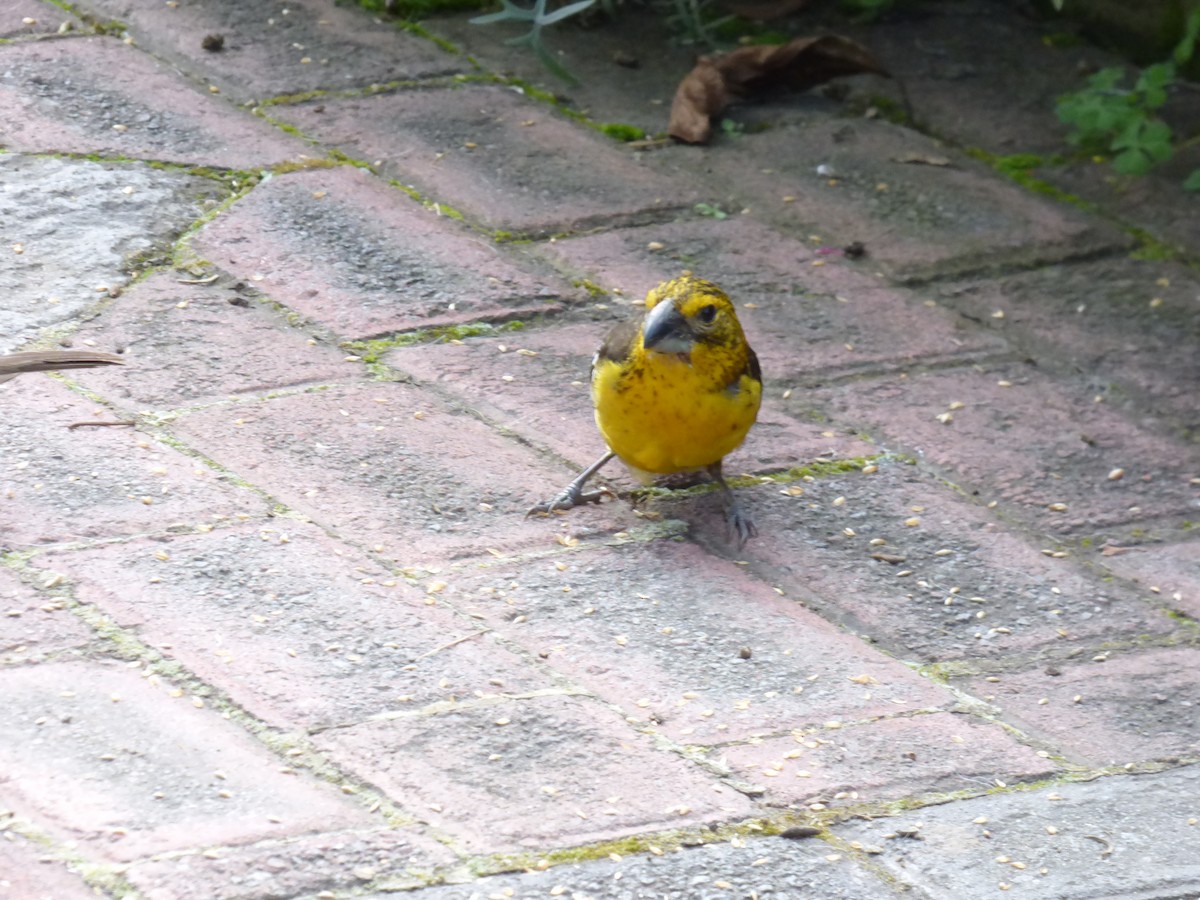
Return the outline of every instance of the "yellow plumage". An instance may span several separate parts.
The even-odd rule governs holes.
[[[585,481],[615,455],[647,484],[656,476],[701,470],[719,483],[727,499],[726,517],[742,543],[756,532],[751,522],[740,510],[721,473],[721,459],[743,442],[757,415],[761,401],[761,375],[757,358],[748,344],[731,301],[715,284],[688,276],[663,283],[648,294],[643,319],[618,325],[608,336],[593,359],[592,392],[596,422],[611,451],[583,472],[558,497],[534,507],[530,512],[548,512],[599,499],[603,491],[582,492]]]
[[[757,416],[761,400],[761,381],[751,365],[751,353],[729,298],[711,283],[682,277],[659,286],[647,296],[647,320],[658,303],[669,303],[680,318],[703,336],[686,352],[662,352],[644,347],[643,329],[638,329],[628,346],[617,349],[620,359],[597,353],[592,372],[592,394],[597,425],[611,450],[647,483],[652,476],[705,468],[717,462],[741,444]],[[701,309],[715,309],[710,323],[701,321]]]

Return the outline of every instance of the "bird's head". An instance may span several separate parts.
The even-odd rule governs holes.
[[[646,300],[647,311],[642,326],[642,343],[647,350],[689,357],[696,345],[735,346],[745,341],[731,299],[719,288],[710,282],[687,276],[662,283],[648,293]]]

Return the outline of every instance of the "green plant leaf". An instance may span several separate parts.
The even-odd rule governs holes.
[[[1192,172],[1184,182],[1183,185],[1184,189],[1190,191],[1200,191],[1200,167]]]
[[[503,9],[498,12],[475,17],[469,20],[471,24],[490,24],[502,21],[533,21],[535,17],[535,11],[517,6],[508,0],[501,0]]]
[[[1139,148],[1131,148],[1118,153],[1113,159],[1113,169],[1120,174],[1129,175],[1145,175],[1152,166],[1151,158]]]
[[[1088,81],[1088,87],[1096,91],[1112,91],[1123,80],[1125,72],[1121,67],[1107,67],[1093,74]]]
[[[1156,109],[1162,106],[1167,100],[1166,88],[1173,84],[1175,80],[1175,65],[1171,61],[1152,65],[1143,70],[1136,83],[1135,90],[1141,92],[1143,105],[1151,109]]]
[[[543,26],[552,24],[579,13],[593,5],[597,0],[578,0],[578,2],[573,3],[559,9],[547,15],[540,16],[536,21]]]
[[[1192,58],[1197,42],[1200,37],[1200,5],[1191,10],[1185,22],[1185,31],[1184,36],[1174,50],[1173,59],[1178,65],[1184,65]]]

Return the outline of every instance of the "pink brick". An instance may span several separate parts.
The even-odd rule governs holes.
[[[302,775],[282,774],[283,764],[262,745],[211,710],[195,708],[188,697],[171,697],[168,687],[122,664],[65,663],[10,669],[0,674],[0,715],[7,738],[0,748],[6,779],[0,786],[0,800],[21,816],[85,846],[89,853],[115,860],[128,860],[153,854],[213,844],[237,844],[296,836],[320,829],[363,827],[371,818],[328,784]]]
[[[838,247],[859,240],[878,269],[900,279],[917,280],[1006,265],[1033,266],[1123,246],[1129,241],[1115,229],[1069,207],[1038,196],[990,171],[987,167],[915,131],[878,120],[848,120],[842,117],[814,115],[736,140],[716,140],[711,146],[675,148],[676,164],[685,167],[707,167],[713,193],[729,197],[732,208],[749,207],[754,215],[796,236],[820,235],[824,242]],[[952,166],[911,165],[896,160],[908,155],[949,157]],[[832,166],[835,179],[817,173],[820,165]]]
[[[319,0],[288,0],[287,4],[266,5],[232,2],[170,5],[129,0],[87,0],[83,5],[125,23],[140,47],[171,60],[238,101],[319,90],[349,89],[398,80],[449,74],[468,69],[466,60],[353,6],[341,6]],[[203,49],[202,40],[212,33],[224,37],[223,49],[215,52]]]
[[[882,720],[840,728],[817,728],[757,743],[723,748],[724,762],[732,768],[732,779],[764,789],[764,800],[771,805],[806,806],[818,802],[830,807],[868,803],[915,795],[986,789],[997,784],[1046,778],[1058,771],[1058,766],[1017,741],[1000,727],[967,716],[938,713]]]
[[[523,99],[517,90],[498,86],[470,85],[448,89],[403,90],[395,93],[359,98],[324,98],[320,103],[276,108],[272,114],[356,159],[380,165],[384,173],[416,188],[429,198],[449,205],[485,227],[536,237],[621,221],[635,221],[702,200],[702,192],[652,160],[641,162],[619,144],[579,124],[563,119],[545,105]]]
[[[541,279],[516,267],[489,241],[447,217],[439,217],[384,181],[349,167],[305,171],[274,178],[203,230],[194,241],[197,251],[291,309],[345,337],[366,338],[397,331],[451,325],[469,321],[523,317],[554,310],[562,286],[553,279]]]
[[[60,26],[65,23],[77,28],[81,25],[76,17],[47,3],[36,2],[36,0],[6,0],[4,7],[0,11],[0,38],[11,39],[23,36],[47,34],[57,32]]]
[[[1200,380],[1200,357],[1194,341],[1184,338],[1200,329],[1200,315],[1194,298],[1200,294],[1200,279],[1182,263],[1137,260],[1121,257],[1076,265],[1050,267],[1001,279],[987,278],[940,286],[940,301],[982,323],[1036,361],[1040,369],[1080,383],[1089,393],[1105,397],[1105,403],[1126,412],[1133,421],[1159,427],[1154,418],[1185,437],[1196,424],[1195,386]]]
[[[341,386],[315,393],[280,397],[257,404],[204,409],[178,421],[177,430],[186,440],[322,526],[351,541],[381,548],[379,552],[403,566],[436,563],[446,556],[485,555],[490,549],[503,554],[538,546],[559,547],[542,521],[524,518],[528,507],[561,487],[562,473],[524,448],[426,390],[393,382]],[[611,528],[617,521],[605,506],[575,524]]]
[[[313,739],[371,783],[377,785],[432,826],[453,835],[459,845],[473,852],[492,852],[523,847],[564,846],[616,838],[640,831],[684,827],[744,818],[752,809],[746,798],[672,752],[652,749],[650,740],[627,727],[612,711],[597,703],[563,696],[547,697],[449,710],[437,715],[413,716],[323,733]]]
[[[1194,757],[1200,749],[1200,689],[1194,676],[1200,661],[1200,651],[1193,647],[1102,652],[1084,655],[1072,662],[1055,662],[1043,668],[995,676],[995,681],[973,680],[966,686],[971,692],[996,704],[1007,722],[1058,749],[1066,757],[1092,767],[1115,766],[1154,760],[1176,761],[1179,757]]]
[[[125,877],[149,900],[177,900],[181,897],[202,897],[214,900],[257,900],[315,894],[336,890],[350,893],[371,881],[382,881],[392,888],[420,886],[435,877],[434,866],[449,867],[456,859],[448,848],[410,827],[333,832],[239,847],[224,847],[212,854],[191,853],[138,859],[126,868]]]
[[[952,697],[902,664],[828,623],[731,563],[716,559],[689,543],[658,542],[505,565],[451,577],[446,599],[465,612],[482,616],[502,635],[544,658],[549,665],[623,710],[631,718],[684,744],[707,744],[784,731],[835,719],[858,719],[953,703]]]
[[[1180,612],[1196,620],[1200,620],[1200,544],[1193,538],[1177,544],[1124,548],[1108,548],[1102,560],[1104,567],[1120,577],[1132,580],[1150,603]]]
[[[971,360],[1006,349],[1002,340],[969,325],[960,316],[927,305],[915,294],[883,284],[870,260],[859,262],[818,253],[821,245],[782,234],[748,216],[734,216],[727,220],[693,219],[618,230],[540,245],[537,252],[638,303],[650,288],[686,269],[719,284],[733,299],[748,337],[760,358],[765,376],[785,384],[790,378],[819,379],[864,372],[892,371],[920,360]]]
[[[68,39],[0,46],[0,140],[11,150],[36,153],[57,152],[137,157],[183,163],[250,169],[300,158],[311,150],[301,141],[286,135],[248,113],[232,110],[224,99],[200,92],[191,82],[147,54],[109,37],[75,37]]]
[[[97,895],[78,873],[43,847],[6,827],[0,834],[0,897],[10,900],[93,900]]]
[[[376,715],[477,696],[493,697],[549,687],[549,680],[501,647],[478,621],[457,617],[432,595],[426,604],[423,593],[350,548],[333,541],[311,525],[278,520],[163,541],[122,543],[86,551],[67,551],[38,557],[38,565],[70,577],[77,600],[92,604],[264,720],[291,728],[320,729],[362,721]]]
[[[93,633],[66,608],[66,604],[58,598],[39,593],[31,587],[23,583],[10,571],[0,569],[0,663],[11,664],[42,660],[49,654],[82,646],[92,640]]]
[[[1024,364],[996,364],[986,367],[854,383],[806,395],[802,403],[823,409],[838,426],[863,428],[882,443],[915,453],[947,474],[953,481],[1050,532],[1122,535],[1132,524],[1151,519],[1181,519],[1194,517],[1200,495],[1200,485],[1188,483],[1197,473],[1193,453],[1181,442],[1142,428],[1094,399],[1090,391],[1047,378]],[[1124,468],[1126,476],[1117,482],[1107,477],[1114,468]],[[948,412],[953,419],[947,424],[937,418]],[[1053,504],[1065,504],[1065,510],[1051,509]]]
[[[768,567],[761,574],[823,614],[865,633],[902,658],[934,660],[972,659],[1038,652],[1061,652],[1073,642],[1093,642],[1172,632],[1176,623],[1144,601],[1142,594],[1118,582],[1107,582],[1071,557],[1056,559],[1041,552],[1053,549],[1012,529],[992,512],[966,500],[940,482],[899,461],[882,461],[878,473],[829,476],[796,485],[805,493],[791,497],[772,485],[743,490],[743,505],[753,512],[760,534],[742,550],[743,557]]]
[[[261,301],[254,291],[228,281],[199,286],[181,284],[178,272],[155,274],[130,289],[76,334],[76,345],[85,340],[101,347],[118,348],[129,353],[132,362],[123,368],[80,371],[74,376],[88,387],[117,402],[141,410],[147,407],[165,410],[315,382],[354,379],[364,375],[361,365],[345,362],[346,353],[325,342],[310,341],[303,330],[291,327],[283,316]]]
[[[68,431],[68,426],[79,421],[118,421],[111,411],[88,401],[45,375],[27,375],[3,387],[6,422],[0,442],[0,457],[5,460],[4,494],[0,498],[0,537],[8,547],[24,547],[161,530],[180,523],[210,523],[241,514],[257,515],[266,511],[264,500],[245,489],[229,486],[211,468],[129,427],[86,427]],[[129,365],[136,365],[136,356],[131,353]]]

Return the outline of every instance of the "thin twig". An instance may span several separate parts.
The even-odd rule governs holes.
[[[73,430],[80,427],[101,427],[124,426],[132,426],[136,425],[136,420],[130,420],[126,421],[82,421],[73,423],[67,426],[68,430]]]

